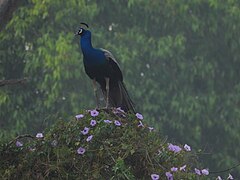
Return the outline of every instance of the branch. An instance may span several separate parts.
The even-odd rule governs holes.
[[[22,84],[26,83],[27,79],[25,78],[21,79],[16,79],[4,80],[0,80],[0,88],[2,86],[9,85]]]

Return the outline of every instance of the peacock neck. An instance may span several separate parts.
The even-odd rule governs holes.
[[[89,52],[90,54],[93,49],[91,41],[91,37],[83,37],[80,39],[81,49],[83,54],[86,55],[87,55]]]
[[[103,64],[107,61],[106,60],[104,53],[99,49],[93,48],[91,41],[91,36],[88,34],[85,35],[87,36],[82,36],[80,41],[81,47],[82,52],[84,57],[83,59],[85,64],[88,65],[98,65]]]

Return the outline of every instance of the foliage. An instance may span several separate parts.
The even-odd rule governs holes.
[[[2,119],[8,120],[4,124],[6,135],[9,131],[16,132],[26,131],[26,127],[31,125],[34,130],[40,129],[45,127],[51,123],[51,119],[57,117],[65,117],[69,116],[68,112],[76,112],[80,109],[78,107],[87,101],[87,94],[86,86],[82,87],[81,82],[84,82],[83,72],[80,54],[77,49],[77,42],[73,43],[73,33],[74,29],[79,23],[78,17],[87,16],[90,20],[93,15],[94,9],[96,8],[94,4],[87,7],[81,11],[77,11],[85,4],[84,1],[73,2],[71,3],[67,2],[66,7],[75,7],[75,11],[71,8],[69,12],[57,12],[52,9],[61,7],[61,2],[43,1],[31,1],[21,8],[14,14],[18,14],[7,24],[6,31],[0,34],[2,54],[1,52],[1,63],[4,65],[0,72],[2,77],[6,79],[17,78],[24,76],[28,78],[28,85],[21,87],[8,87],[1,89],[1,96],[4,97],[0,102],[1,110],[0,114]],[[72,22],[73,26],[66,26],[61,18],[67,13],[70,19],[73,18],[75,22]],[[81,93],[80,89],[84,90],[86,93]],[[74,47],[75,52],[71,51]]]
[[[169,150],[166,139],[162,139],[156,131],[150,130],[146,124],[139,126],[140,120],[132,114],[126,114],[116,110],[110,111],[106,111],[102,110],[98,116],[92,117],[88,110],[83,113],[84,117],[67,121],[61,120],[44,132],[42,137],[39,133],[36,137],[28,138],[31,136],[21,136],[6,144],[1,143],[0,169],[1,179],[73,179],[150,179],[153,173],[159,174],[161,178],[166,177],[165,172],[169,171],[173,167],[179,167],[187,164],[185,171],[180,171],[172,172],[175,179],[196,179],[198,175],[194,174],[192,169],[196,164],[196,158],[194,154],[183,149],[177,153]],[[85,152],[81,153],[77,151],[79,147],[84,148]],[[206,176],[198,176],[203,180]],[[83,132],[86,127],[90,130]],[[87,141],[92,134],[92,139]],[[94,123],[90,122],[93,120],[97,121]],[[103,122],[107,120],[110,122]]]
[[[111,51],[119,62],[123,71],[125,83],[139,111],[143,113],[149,122],[155,125],[162,133],[179,142],[186,142],[196,148],[203,149],[202,160],[204,164],[212,170],[226,169],[238,163],[240,135],[240,111],[239,107],[240,97],[240,56],[239,52],[240,40],[240,1],[236,0],[217,1],[213,0],[202,0],[182,1],[172,0],[152,1],[134,0],[122,1],[70,0],[66,1],[58,0],[54,1],[48,0],[27,0],[24,5],[16,10],[13,17],[4,30],[0,32],[0,77],[6,79],[28,77],[28,84],[23,86],[0,87],[0,120],[1,126],[0,137],[5,139],[24,132],[34,132],[39,131],[52,124],[55,119],[64,119],[84,108],[94,107],[93,95],[90,82],[84,72],[78,45],[78,40],[73,35],[75,29],[81,21],[88,22],[93,35],[92,39],[94,47],[102,47]],[[232,174],[240,176],[238,167]]]

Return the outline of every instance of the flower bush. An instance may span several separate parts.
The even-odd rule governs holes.
[[[203,168],[202,173],[196,173],[197,163],[196,156],[192,150],[190,153],[190,146],[174,145],[170,143],[151,127],[144,123],[143,115],[139,114],[128,114],[118,109],[112,110],[98,110],[84,111],[71,120],[67,121],[60,120],[56,124],[40,133],[37,136],[25,135],[20,136],[10,142],[1,143],[0,148],[1,151],[0,160],[1,165],[0,170],[0,179],[55,179],[146,179],[203,179],[207,178],[208,170]]]

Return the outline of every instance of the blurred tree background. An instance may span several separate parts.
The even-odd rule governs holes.
[[[12,17],[0,32],[0,79],[15,79],[25,77],[29,79],[25,85],[0,86],[0,139],[6,139],[24,133],[35,133],[42,130],[58,119],[68,119],[76,114],[82,109],[91,109],[95,107],[93,92],[90,80],[85,74],[83,67],[81,52],[79,48],[79,37],[74,37],[74,33],[81,21],[88,23],[92,32],[92,39],[94,47],[100,47],[110,50],[119,62],[124,76],[124,80],[137,108],[145,117],[145,121],[159,130],[163,134],[174,140],[191,145],[195,150],[202,149],[200,156],[205,167],[209,167],[211,171],[225,169],[235,165],[239,162],[240,146],[240,53],[240,1],[236,0],[194,0],[190,1],[166,0],[121,0],[98,1],[94,0],[55,0],[23,0],[14,12]],[[235,175],[240,176],[240,168],[231,171]]]

